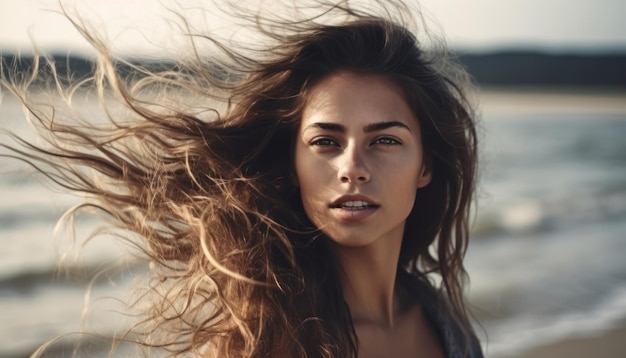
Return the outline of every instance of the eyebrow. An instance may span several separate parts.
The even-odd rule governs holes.
[[[410,133],[411,129],[404,123],[399,121],[386,121],[384,122],[380,122],[368,124],[364,127],[364,132],[368,133],[371,132],[379,131],[384,130],[389,128],[398,127],[407,129]]]
[[[409,131],[412,131],[405,123],[398,121],[386,121],[382,122],[371,123],[364,126],[364,132],[367,133],[379,131],[395,127],[405,128]],[[304,131],[311,129],[317,128],[334,132],[345,133],[347,129],[343,125],[335,123],[317,122],[306,127]]]

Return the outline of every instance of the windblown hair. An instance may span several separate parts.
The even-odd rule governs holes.
[[[439,288],[449,299],[450,314],[469,327],[463,299],[464,270],[462,261],[468,242],[468,217],[475,181],[477,158],[474,119],[463,88],[443,52],[421,46],[415,35],[402,20],[360,12],[343,2],[324,11],[342,13],[341,21],[324,25],[317,16],[301,21],[274,20],[259,16],[250,18],[269,40],[262,52],[239,52],[206,34],[194,40],[217,44],[221,55],[208,58],[200,55],[161,72],[134,67],[136,78],[124,78],[118,64],[106,51],[106,47],[75,21],[76,25],[101,53],[94,76],[67,88],[55,77],[60,93],[70,97],[80,88],[95,87],[101,100],[115,97],[125,110],[122,115],[107,112],[109,126],[64,121],[37,107],[27,91],[35,76],[16,82],[4,77],[3,86],[19,96],[42,129],[51,146],[39,148],[25,142],[13,149],[63,187],[86,195],[91,200],[75,210],[95,207],[117,227],[138,237],[157,277],[150,293],[151,307],[129,336],[145,345],[167,349],[174,355],[184,353],[222,357],[354,357],[357,353],[356,335],[324,237],[306,218],[294,180],[293,145],[308,91],[322,78],[339,71],[384,75],[400,87],[420,122],[425,158],[432,175],[432,183],[417,192],[416,204],[407,220],[398,269],[426,282],[439,275]],[[212,105],[174,105],[177,99],[202,98]]]

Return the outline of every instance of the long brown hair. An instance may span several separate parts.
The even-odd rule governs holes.
[[[469,328],[463,297],[464,271],[462,261],[468,241],[468,215],[475,183],[476,139],[473,117],[458,77],[442,51],[420,45],[406,18],[404,5],[389,0],[387,11],[377,15],[343,2],[329,5],[320,3],[322,15],[295,21],[257,16],[248,18],[270,40],[264,48],[241,53],[205,33],[200,38],[215,44],[223,56],[205,57],[199,55],[158,73],[130,65],[139,75],[131,79],[121,76],[118,63],[108,53],[102,43],[74,19],[74,23],[101,53],[94,77],[68,87],[53,74],[53,83],[69,100],[78,88],[94,87],[102,101],[112,96],[126,111],[122,117],[107,112],[109,127],[61,121],[54,112],[48,113],[36,106],[27,88],[37,76],[16,82],[3,77],[3,85],[21,98],[49,141],[50,146],[44,149],[21,141],[22,148],[11,148],[65,188],[87,194],[90,199],[81,208],[98,208],[113,225],[140,238],[139,244],[153,264],[156,280],[149,297],[154,304],[127,337],[145,345],[165,348],[174,354],[189,353],[212,356],[354,357],[357,352],[357,340],[335,271],[335,264],[319,233],[304,215],[293,173],[293,142],[308,91],[319,79],[341,70],[382,74],[402,88],[408,102],[420,120],[425,154],[433,181],[418,193],[416,204],[407,221],[398,269],[426,282],[435,273],[441,278],[440,288],[451,300],[451,313]],[[202,99],[203,105],[176,105],[176,100],[187,101],[190,97]],[[332,14],[341,14],[341,20],[330,24],[321,21]]]

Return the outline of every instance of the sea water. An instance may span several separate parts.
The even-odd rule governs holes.
[[[590,105],[576,103],[577,97],[551,106],[538,106],[534,109],[514,104],[493,110],[487,102],[483,109],[482,176],[479,186],[478,215],[466,261],[471,280],[470,297],[485,331],[483,335],[488,356],[499,357],[517,354],[527,348],[569,338],[598,335],[608,329],[624,325],[626,317],[626,139],[626,112],[621,104],[613,108],[593,103],[603,101],[601,97],[580,98]]]
[[[530,108],[511,95],[506,107],[487,101],[481,108],[480,132],[481,170],[472,239],[466,259],[470,280],[469,296],[473,311],[480,324],[476,326],[488,357],[505,357],[535,346],[571,337],[594,335],[617,325],[623,326],[626,319],[626,127],[626,111],[593,107],[574,110],[567,105]],[[0,357],[27,357],[40,344],[53,337],[81,330],[82,323],[92,331],[109,334],[124,328],[124,307],[115,298],[123,298],[136,284],[133,269],[104,274],[94,281],[58,274],[57,265],[71,243],[52,240],[55,223],[65,210],[81,200],[49,184],[25,164],[13,159],[0,158]],[[70,271],[92,273],[111,263],[127,260],[129,248],[103,236],[86,245],[77,260],[68,259]],[[6,96],[0,106],[0,126],[22,133],[33,141],[37,140],[28,133],[19,104]],[[79,238],[84,236],[99,223],[88,217],[77,222]],[[69,347],[66,354],[56,350],[55,356],[70,356]],[[8,143],[8,137],[1,137],[0,143]],[[104,347],[100,356],[106,356],[108,350]]]

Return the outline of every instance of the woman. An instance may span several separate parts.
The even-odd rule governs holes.
[[[39,111],[25,91],[16,91],[44,127],[53,147],[24,154],[36,163],[52,163],[52,169],[42,169],[67,188],[88,194],[92,200],[84,206],[95,206],[112,218],[115,226],[140,236],[140,245],[151,261],[158,281],[152,288],[152,307],[125,338],[145,345],[164,348],[175,354],[191,353],[205,357],[481,357],[481,351],[468,319],[463,300],[463,257],[468,241],[468,211],[475,185],[476,145],[474,122],[461,87],[435,60],[442,54],[423,50],[400,17],[379,17],[342,3],[325,10],[345,14],[340,22],[323,25],[317,16],[304,21],[274,21],[271,28],[264,17],[253,18],[260,32],[274,40],[258,59],[221,46],[228,60],[199,61],[183,70],[144,74],[131,85],[122,78],[104,51],[93,81],[103,99],[109,87],[134,117],[132,122],[109,116],[112,127],[77,127]],[[167,98],[186,98],[190,93],[226,104],[198,112],[194,106],[165,106]],[[277,29],[298,29],[280,33]]]

